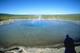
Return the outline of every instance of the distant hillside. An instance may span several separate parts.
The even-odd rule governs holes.
[[[12,14],[8,14],[0,13],[0,16],[8,16]]]
[[[35,15],[21,15],[9,14],[0,14],[0,21],[10,19],[30,19],[37,18],[37,16]]]
[[[44,19],[53,19],[60,20],[58,19],[67,20],[80,20],[80,14],[65,14],[61,15],[42,15],[40,16]],[[1,13],[0,16],[0,21],[10,19],[35,19],[39,17],[38,15],[19,15],[11,14],[7,14]]]
[[[62,15],[67,16],[67,15],[70,16],[74,16],[72,15],[76,16],[80,16],[80,14],[61,14],[51,15],[47,15],[46,13],[45,17],[46,15],[49,16],[64,16]],[[26,14],[22,15],[16,14],[10,14],[4,13],[0,13],[0,16],[9,16],[7,15],[14,16],[26,16]],[[29,13],[29,15],[30,15],[30,14]]]

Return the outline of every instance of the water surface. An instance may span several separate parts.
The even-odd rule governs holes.
[[[63,42],[66,34],[69,34],[70,36],[71,37],[75,40],[80,39],[79,37],[80,33],[80,24],[76,24],[76,23],[70,21],[66,21],[52,20],[41,20],[37,21],[31,20],[19,20],[21,21],[16,21],[13,23],[2,25],[0,25],[0,43],[4,45],[17,44],[28,45],[32,46],[30,45],[47,45],[45,44],[50,45],[48,44],[52,45],[51,44]]]

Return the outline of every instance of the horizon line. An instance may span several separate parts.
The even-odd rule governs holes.
[[[59,13],[55,14],[57,13],[53,14],[28,14],[24,13],[26,14],[21,14],[9,13],[0,13],[0,14],[4,14],[13,15],[71,15],[76,14],[80,14],[80,13],[60,13],[62,14]]]

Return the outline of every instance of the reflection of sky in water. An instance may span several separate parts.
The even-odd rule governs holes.
[[[53,21],[47,20],[49,21],[45,20],[46,21],[41,20],[33,22],[29,20],[25,21],[17,21],[12,24],[5,25],[1,25],[0,28],[0,40],[5,41],[9,42],[7,41],[14,42],[19,42],[24,43],[22,42],[27,42],[27,44],[31,43],[32,45],[33,41],[36,45],[36,43],[40,43],[43,44],[41,43],[54,42],[59,42],[64,40],[62,39],[64,39],[66,34],[71,34],[69,35],[73,38],[77,38],[77,40],[80,34],[80,25],[75,24],[70,22],[64,21]]]

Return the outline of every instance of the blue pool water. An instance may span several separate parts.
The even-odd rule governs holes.
[[[69,36],[76,40],[79,39],[80,39],[79,37],[80,35],[80,25],[69,21],[65,21],[53,20],[41,20],[37,21],[29,20],[21,20],[19,21],[15,21],[15,22],[10,24],[0,25],[0,43],[5,45],[6,43],[11,44],[18,44],[16,43],[20,44],[19,43],[24,45],[24,44],[28,45],[32,44],[30,45],[35,44],[33,45],[38,44],[42,44],[51,43],[62,42],[64,39],[66,34],[67,34],[71,35]]]

